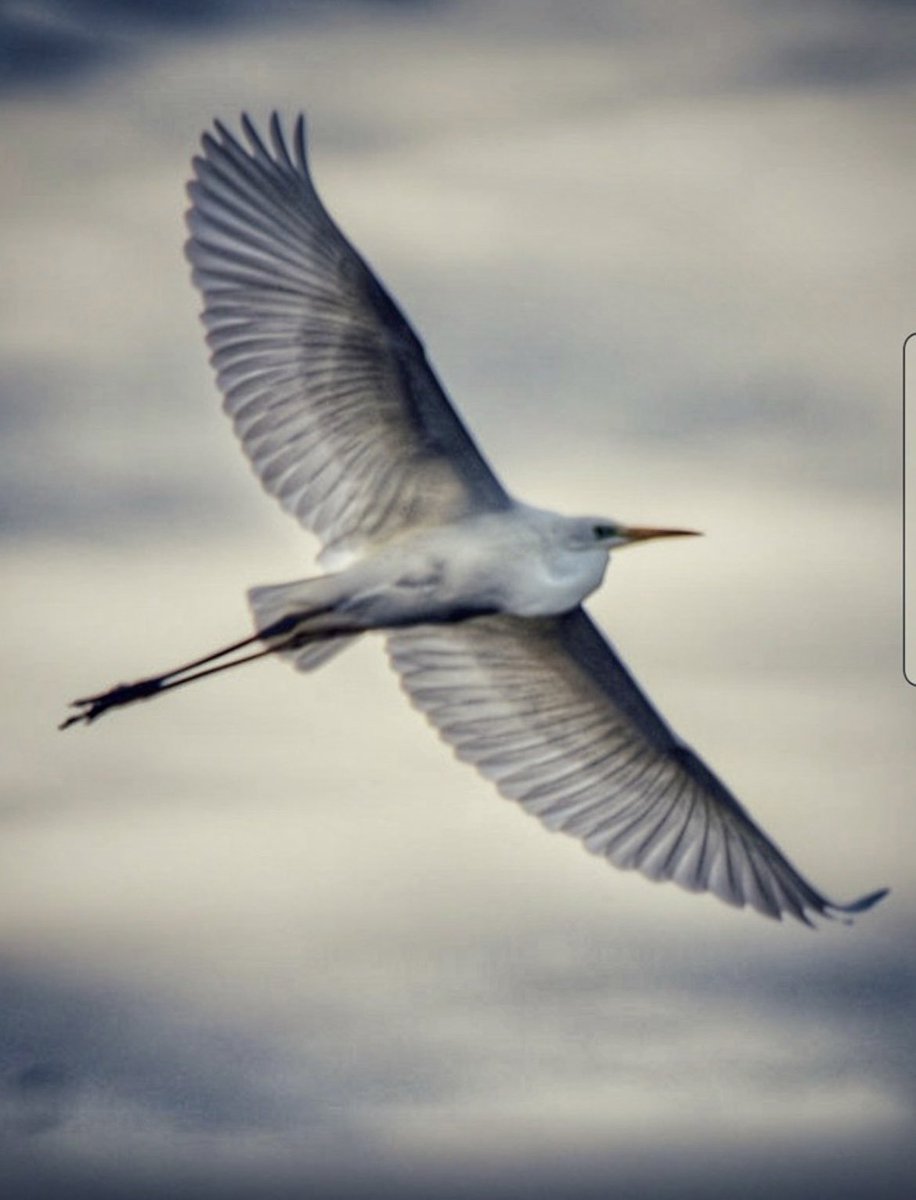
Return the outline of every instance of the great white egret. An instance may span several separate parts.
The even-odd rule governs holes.
[[[315,668],[368,630],[381,630],[404,690],[457,752],[549,827],[577,835],[591,851],[627,868],[779,918],[855,914],[877,903],[885,889],[845,905],[832,903],[804,880],[721,782],[659,716],[581,605],[604,578],[611,551],[635,541],[687,534],[686,530],[635,527],[602,517],[567,517],[519,503],[505,491],[456,415],[403,313],[325,210],[310,179],[302,116],[289,144],[274,113],[268,143],[243,115],[244,144],[218,122],[194,160],[187,254],[204,301],[203,318],[220,389],[244,450],[265,488],[323,542],[323,576],[249,591],[257,633],[180,668],[78,700],[62,728],[264,655],[279,654],[303,671]]]

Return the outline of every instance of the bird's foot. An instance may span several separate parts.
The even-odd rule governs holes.
[[[109,709],[125,705],[152,696],[162,689],[164,677],[160,676],[138,681],[132,684],[119,684],[103,693],[71,701],[70,707],[79,710],[71,715],[57,727],[62,731],[77,723],[90,724]]]

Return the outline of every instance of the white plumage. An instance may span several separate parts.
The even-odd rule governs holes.
[[[309,176],[302,117],[289,146],[274,114],[268,145],[244,116],[245,146],[219,123],[194,162],[187,253],[205,305],[203,316],[219,385],[244,450],[266,490],[323,541],[322,564],[341,568],[312,580],[251,589],[256,635],[181,668],[78,701],[66,726],[265,654],[281,654],[303,670],[314,669],[367,630],[382,630],[405,691],[459,754],[548,827],[571,833],[615,865],[754,908],[771,918],[829,916],[862,912],[886,894],[878,891],[848,905],[835,905],[804,880],[720,781],[658,715],[580,604],[601,584],[611,550],[630,542],[689,532],[631,527],[603,518],[569,518],[521,504],[507,494],[452,408],[405,316],[324,209]],[[264,644],[257,653],[231,657],[255,641]]]

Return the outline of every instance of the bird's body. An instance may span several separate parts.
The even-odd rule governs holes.
[[[408,568],[403,577],[409,586],[416,579],[428,597],[426,613],[447,620],[452,612],[492,611],[523,616],[555,615],[573,608],[599,587],[609,562],[609,547],[589,533],[597,524],[589,519],[568,518],[523,504],[514,504],[508,510],[471,516],[456,523],[410,534],[372,555],[364,564],[371,572],[378,565],[384,575],[396,571],[395,562],[401,559]],[[415,608],[412,620],[425,619]]]
[[[463,757],[549,827],[570,832],[611,862],[777,917],[850,914],[867,909],[885,894],[879,891],[848,905],[835,905],[805,881],[726,788],[657,713],[580,605],[603,581],[611,551],[630,543],[689,531],[628,526],[607,518],[566,517],[515,501],[494,475],[446,397],[413,330],[397,305],[327,214],[310,179],[301,117],[290,147],[274,115],[270,149],[245,117],[246,147],[218,123],[216,137],[205,135],[190,189],[188,256],[205,303],[204,317],[219,385],[243,448],[266,490],[322,540],[323,576],[250,590],[255,635],[182,667],[78,701],[65,727],[264,655],[281,655],[303,670],[312,670],[366,631],[382,631],[407,695]]]
[[[514,502],[508,509],[468,516],[450,524],[408,530],[362,550],[347,567],[319,578],[255,591],[263,600],[273,590],[278,602],[276,617],[301,611],[306,621],[310,607],[329,608],[339,620],[351,621],[356,629],[394,628],[424,622],[452,622],[495,612],[527,617],[556,615],[574,608],[600,585],[609,561],[609,545],[593,536],[596,522],[589,518],[569,518]]]

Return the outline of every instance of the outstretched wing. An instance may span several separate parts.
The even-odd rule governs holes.
[[[382,539],[408,526],[452,520],[472,511],[505,508],[511,503],[457,416],[426,359],[422,345],[392,298],[334,223],[318,197],[308,171],[303,117],[299,116],[290,148],[275,113],[270,123],[270,150],[247,117],[242,118],[247,147],[219,124],[202,138],[203,155],[194,159],[187,254],[204,301],[203,317],[225,406],[251,464],[269,493],[327,544]]]
[[[635,868],[655,880],[671,880],[692,891],[710,891],[734,906],[749,905],[778,920],[785,912],[810,925],[808,913],[825,916],[860,912],[885,895],[879,891],[845,907],[829,901],[805,881],[711,771],[665,724],[581,607],[561,616],[539,619],[494,615],[451,626],[429,625],[388,633],[389,655],[412,702],[423,711],[457,753],[548,826],[578,836],[589,850],[625,869]]]

